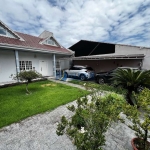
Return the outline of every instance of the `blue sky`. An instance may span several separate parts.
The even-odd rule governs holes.
[[[63,46],[68,47],[74,44],[80,40],[89,40],[103,42],[117,43],[133,45],[148,47],[150,47],[150,0],[29,0],[0,0],[0,6],[4,6],[0,10],[0,20],[6,24],[13,30],[37,36],[42,32],[46,30],[53,32],[55,37]]]

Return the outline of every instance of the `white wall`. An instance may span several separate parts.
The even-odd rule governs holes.
[[[16,66],[15,59],[15,55],[14,51],[6,50],[0,50],[0,82],[5,82],[14,81],[12,76],[10,75],[15,75],[16,73]]]
[[[150,71],[150,48],[145,48],[139,47],[129,46],[119,45],[115,45],[115,54],[121,55],[124,54],[122,55],[126,54],[124,55],[133,54],[144,54],[145,56],[143,63],[143,68],[145,69],[149,69]]]
[[[52,54],[37,53],[31,52],[20,52],[19,50],[19,60],[22,61],[32,61],[32,67],[35,67],[35,70],[40,73],[40,71],[39,64],[41,60],[42,62],[42,60],[47,62],[48,65],[48,69],[47,76],[53,76],[53,59]]]
[[[69,69],[70,67],[70,60],[67,60],[63,59],[65,60],[60,60],[60,65],[62,70]]]
[[[13,79],[13,78],[16,74],[16,67],[15,56],[15,52],[12,50],[0,50],[0,83],[5,82],[15,81]],[[53,76],[53,54],[41,53],[22,51],[18,51],[19,59],[19,61],[32,61],[32,67],[35,67],[35,70],[40,73],[40,61],[46,61],[47,63],[47,75],[45,76]],[[62,68],[63,69],[67,67],[68,67],[69,63],[68,61],[64,61],[61,66]],[[60,59],[59,58],[63,56],[64,58],[64,55],[56,55],[55,53],[56,57],[56,61]],[[13,76],[11,76],[12,74]]]

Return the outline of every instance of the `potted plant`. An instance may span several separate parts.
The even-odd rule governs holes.
[[[149,143],[148,138],[150,138],[150,136],[148,132],[150,131],[150,90],[146,88],[138,95],[136,95],[137,102],[137,106],[126,105],[124,111],[125,115],[126,113],[127,119],[128,119],[133,123],[129,124],[130,123],[126,124],[133,130],[135,131],[135,135],[138,137],[132,139],[131,142],[132,146],[134,150],[150,150],[150,141]],[[138,105],[139,107],[139,108],[137,107]]]

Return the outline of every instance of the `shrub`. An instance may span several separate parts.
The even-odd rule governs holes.
[[[140,94],[136,96],[137,100],[137,104],[139,107],[138,109],[137,106],[126,105],[124,111],[124,112],[127,116],[127,117],[131,122],[132,120],[133,125],[126,124],[131,128],[131,129],[135,131],[136,136],[138,137],[137,144],[137,148],[143,150],[149,150],[150,148],[150,144],[148,148],[147,139],[150,138],[150,134],[149,136],[148,133],[150,130],[150,99],[149,101],[150,95],[150,90],[145,88]]]
[[[62,116],[61,122],[58,125],[56,133],[59,135],[64,135],[62,134],[67,133],[74,142],[74,143],[77,147],[77,149],[81,150],[85,149],[92,150],[101,150],[103,145],[105,144],[105,133],[113,121],[117,121],[117,117],[122,110],[123,106],[126,102],[123,96],[112,93],[105,96],[102,96],[97,93],[93,95],[90,101],[87,97],[87,96],[83,98],[78,99],[77,102],[77,107],[76,109],[74,105],[68,107],[69,110],[75,113],[71,118],[70,120],[67,120],[65,116]]]

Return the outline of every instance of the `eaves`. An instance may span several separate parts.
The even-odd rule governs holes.
[[[55,50],[41,49],[43,48],[38,49],[40,48],[35,48],[23,46],[14,45],[10,44],[4,44],[0,43],[0,48],[6,49],[17,50],[25,51],[36,52],[45,53],[58,54],[69,55],[73,55],[73,53],[69,52],[63,52]]]

